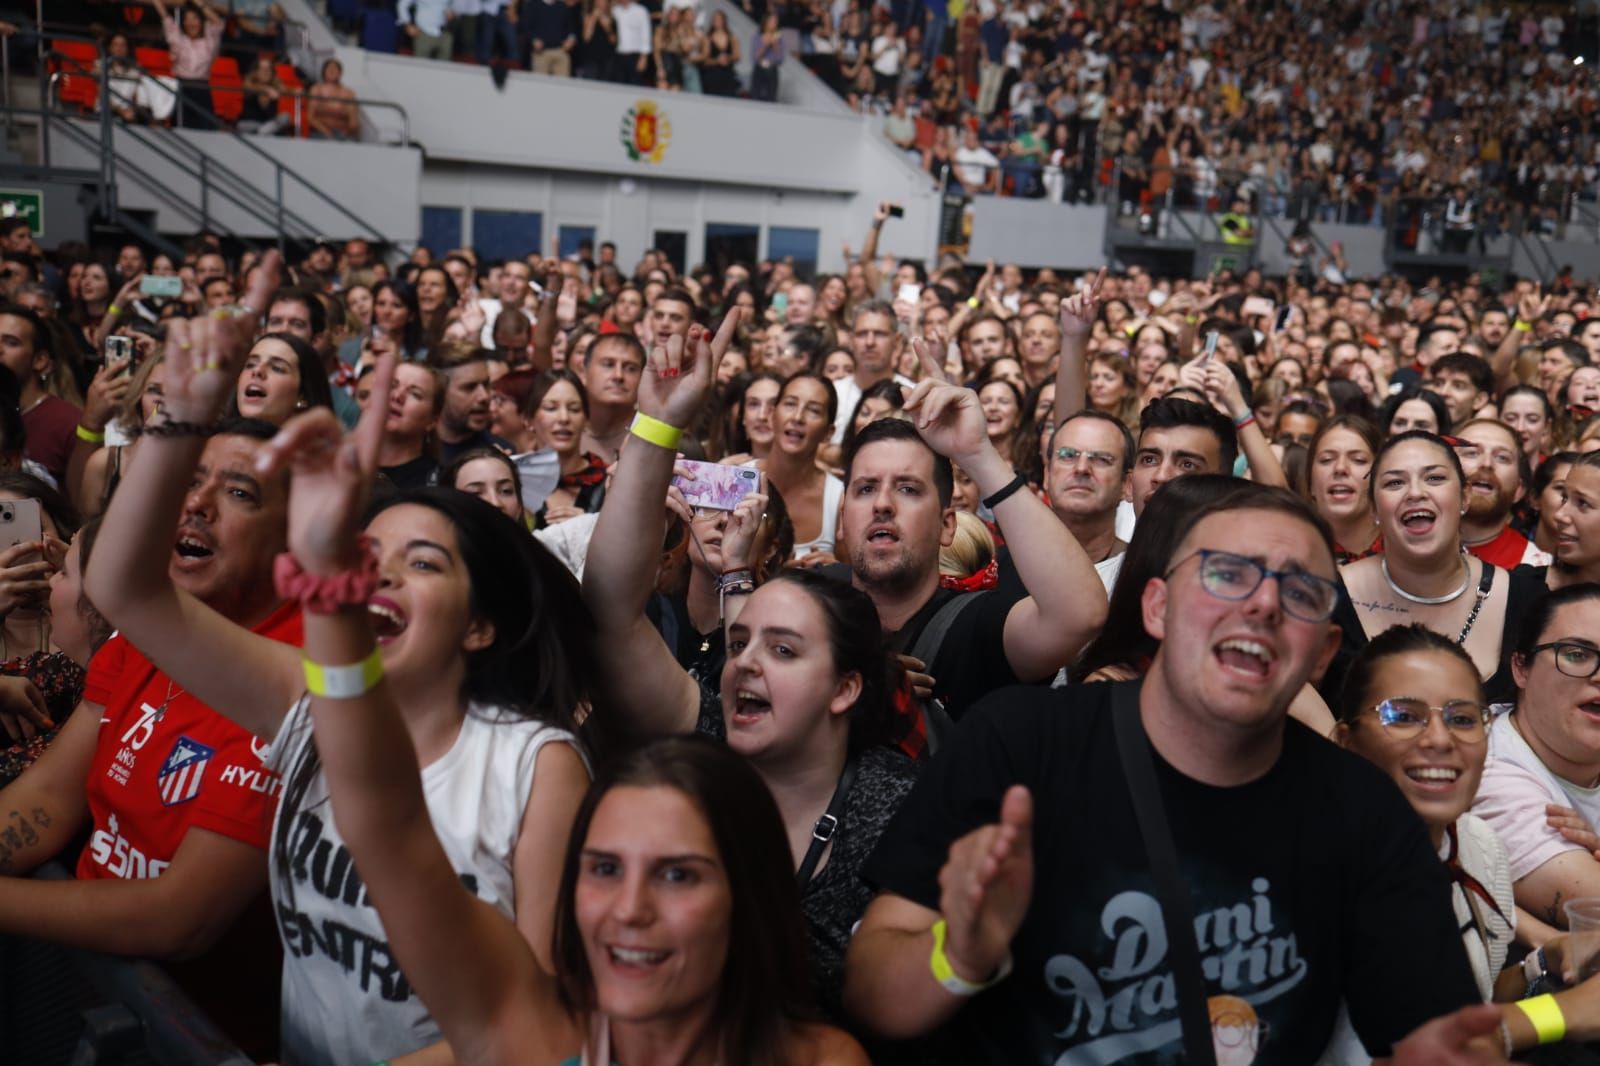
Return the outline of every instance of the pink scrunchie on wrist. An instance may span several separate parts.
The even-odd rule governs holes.
[[[337,574],[324,577],[307,573],[292,553],[283,551],[274,559],[274,580],[277,593],[281,598],[298,601],[304,610],[314,614],[330,614],[346,606],[365,605],[379,586],[378,560],[371,538],[363,534],[356,540],[360,559],[356,566]]]

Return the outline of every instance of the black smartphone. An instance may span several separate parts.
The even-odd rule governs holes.
[[[904,208],[900,205],[891,205],[888,209],[888,216],[892,218],[904,218]]]

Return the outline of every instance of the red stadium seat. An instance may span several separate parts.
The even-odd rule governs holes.
[[[238,120],[243,110],[242,78],[236,60],[231,57],[219,57],[214,62],[211,70],[212,108],[217,117],[230,123]]]
[[[75,104],[86,111],[95,111],[97,106],[99,87],[98,79],[90,76],[71,74],[63,74],[59,87],[59,98],[63,104]]]
[[[171,76],[172,70],[171,55],[165,48],[139,47],[135,49],[135,57],[138,64],[146,73],[155,76]]]
[[[96,110],[100,83],[93,73],[99,52],[94,44],[67,40],[55,40],[50,43],[51,53],[48,66],[51,72],[60,74],[59,99],[64,104],[75,105],[86,111]]]
[[[308,136],[307,102],[302,95],[298,97],[290,94],[303,94],[306,89],[293,64],[281,63],[276,65],[276,72],[286,91],[279,99],[278,110],[281,115],[295,116],[297,99],[299,104],[299,127],[293,131],[293,135],[303,137]]]

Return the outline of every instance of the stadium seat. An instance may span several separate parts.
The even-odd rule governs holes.
[[[293,64],[280,63],[275,66],[278,77],[287,92],[279,98],[278,109],[280,114],[293,117],[296,111],[296,97],[289,93],[303,93],[305,89],[304,84]],[[304,137],[309,135],[306,101],[300,99],[299,126],[293,132],[295,136]]]
[[[59,99],[64,104],[75,104],[86,111],[95,111],[97,107],[99,83],[96,77],[64,73],[59,84]]]
[[[146,73],[155,76],[171,76],[172,70],[171,55],[166,49],[153,47],[136,47],[135,52],[135,57],[138,64]]]
[[[396,53],[399,41],[399,33],[396,15],[391,11],[368,9],[363,13],[360,41],[361,47],[366,50],[390,54]]]
[[[210,83],[212,88],[212,109],[219,118],[227,122],[237,121],[243,109],[242,79],[237,62],[233,57],[221,56],[214,61],[211,71]]]
[[[52,61],[52,69],[62,71],[69,74],[89,74],[94,70],[98,57],[98,49],[93,43],[64,40],[51,41]]]

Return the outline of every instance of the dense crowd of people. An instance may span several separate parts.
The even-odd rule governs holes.
[[[967,5],[743,0],[757,30],[736,33],[723,12],[685,0],[399,0],[391,5],[400,47],[420,57],[485,63],[500,77],[509,69],[773,101],[784,60],[797,57],[859,111],[880,113],[884,136],[931,176],[962,192],[1116,203],[1130,213],[1148,206],[1226,210],[1239,201],[1253,214],[1300,223],[1333,221],[1394,227],[1411,246],[1424,231],[1441,250],[1464,252],[1505,234],[1564,235],[1573,220],[1592,224],[1600,186],[1593,65],[1582,65],[1579,15],[1562,5],[1343,1],[1307,12],[1297,3],[1142,2],[1133,11],[1102,3],[981,2]],[[287,91],[271,62],[255,63],[281,39],[283,18],[274,4],[157,7],[169,49],[200,73],[141,74],[123,39],[107,44],[130,100],[124,118],[163,116],[174,90],[203,102],[205,69],[223,43],[245,49],[244,130],[283,132],[278,96]],[[311,135],[345,137],[359,133],[356,109],[337,78],[324,72],[311,91]],[[745,83],[734,69],[749,59]]]
[[[885,134],[936,176],[949,171],[968,192],[1001,191],[1074,202],[1091,198],[1223,210],[1241,195],[1261,214],[1298,220],[1419,226],[1425,208],[1443,223],[1444,205],[1459,188],[1464,202],[1451,223],[1487,232],[1564,230],[1578,200],[1593,206],[1596,196],[1595,81],[1583,63],[1577,13],[1566,4],[1344,2],[1307,7],[1297,3],[1140,3],[1135,8],[1083,3],[1021,4],[984,0],[956,16],[910,4],[841,13],[839,88],[861,106],[886,110]]]
[[[609,241],[565,259],[484,260],[467,248],[400,256],[358,240],[261,257],[200,233],[175,256],[138,246],[37,248],[21,218],[0,223],[0,719],[0,932],[161,961],[248,1054],[291,1064],[420,1061],[550,1063],[1481,1062],[1600,1037],[1592,907],[1600,903],[1600,735],[1600,307],[1591,281],[1218,276],[1206,280],[878,258],[885,203],[844,272],[802,278],[784,261],[680,272],[657,250],[625,265]],[[53,857],[75,866],[68,883],[25,876]]]

